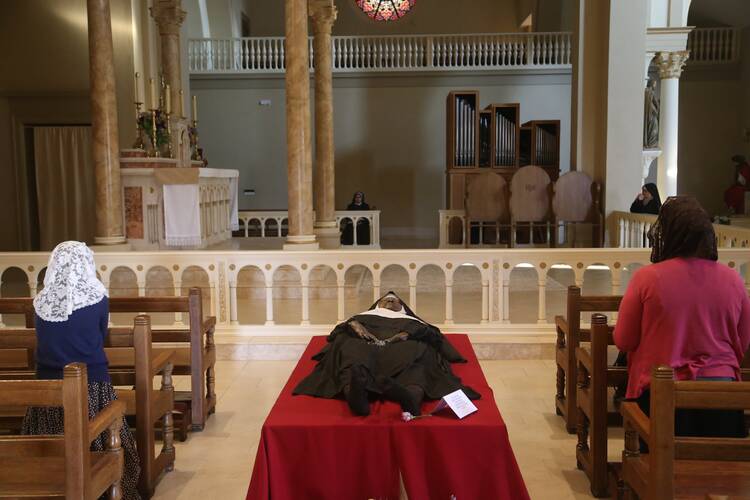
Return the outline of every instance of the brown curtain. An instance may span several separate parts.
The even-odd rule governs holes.
[[[36,173],[36,189],[38,205],[41,250],[50,250],[60,242],[67,240],[75,240],[93,243],[95,231],[95,183],[93,162],[91,156],[91,127],[64,126],[62,127],[34,127],[34,158]]]

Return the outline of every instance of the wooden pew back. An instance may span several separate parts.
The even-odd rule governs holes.
[[[66,498],[95,499],[108,490],[112,498],[120,498],[121,492],[120,482],[123,468],[123,455],[119,436],[124,406],[121,402],[116,401],[92,420],[88,419],[87,367],[79,362],[64,367],[64,380],[13,381],[0,379],[0,405],[8,407],[47,406],[62,406],[64,410],[64,436],[0,436],[0,456],[4,465],[0,469],[0,496],[60,496],[64,494]],[[110,431],[106,452],[89,452],[90,443],[106,430]]]
[[[592,316],[590,339],[590,351],[581,346],[576,349],[577,377],[577,425],[578,439],[576,454],[579,467],[585,471],[591,482],[591,491],[594,496],[606,496],[609,492],[609,473],[611,468],[608,461],[607,427],[621,424],[621,418],[618,412],[608,412],[608,387],[627,383],[627,367],[613,367],[608,365],[608,347],[614,344],[613,328],[607,325],[607,316],[597,313]]]
[[[580,287],[570,286],[568,290],[566,312],[566,317],[556,316],[555,320],[557,333],[556,350],[556,362],[557,366],[556,381],[556,412],[564,418],[568,432],[575,433],[577,428],[576,405],[576,389],[577,375],[575,353],[581,342],[590,342],[590,329],[581,329],[581,314],[588,312],[609,312],[618,311],[622,296],[582,296]]]
[[[187,313],[189,321],[186,328],[176,328],[152,330],[152,339],[154,343],[184,343],[185,347],[175,347],[174,375],[191,375],[191,389],[189,394],[179,392],[175,399],[188,400],[190,411],[190,419],[193,430],[202,430],[209,415],[215,411],[216,400],[215,391],[215,346],[214,341],[215,317],[203,318],[201,293],[199,288],[191,288],[188,296],[174,297],[135,297],[109,298],[110,313],[162,313],[166,312]],[[113,348],[119,346],[121,329],[113,328],[110,331],[110,341]]]
[[[635,403],[623,403],[621,410],[624,418],[625,432],[625,449],[623,453],[623,478],[627,487],[646,500],[672,500],[677,486],[687,487],[696,496],[711,491],[730,496],[746,494],[750,487],[750,438],[675,437],[675,410],[679,408],[703,409],[744,410],[750,409],[750,382],[684,381],[674,381],[674,371],[665,365],[653,368],[651,381],[650,416],[646,416]],[[648,455],[640,455],[639,437],[649,445]],[[685,470],[692,471],[689,477],[685,478]]]

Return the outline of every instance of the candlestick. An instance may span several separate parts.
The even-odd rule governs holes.
[[[136,112],[136,139],[133,145],[133,149],[145,149],[142,136],[142,131],[140,119],[140,115],[141,113],[140,108],[143,103],[139,102],[135,102]]]
[[[134,86],[134,92],[135,102],[140,102],[139,93],[139,76],[140,76],[138,72],[135,73]]]
[[[165,112],[169,115],[171,112],[171,95],[170,86],[168,83],[165,88]]]
[[[185,118],[184,109],[184,96],[183,91],[181,88],[179,91],[180,105],[179,110],[180,116],[181,118]]]
[[[193,95],[192,98],[192,109],[193,121],[196,122],[198,121],[197,108],[197,96]]]
[[[167,138],[167,155],[169,158],[173,158],[172,140],[171,119],[171,115],[169,111],[166,112]],[[167,109],[169,109],[170,98],[169,97],[169,87],[167,84]]]
[[[152,127],[151,138],[153,150],[153,157],[160,157],[160,152],[157,143],[157,109],[151,109]]]
[[[149,82],[150,98],[151,109],[156,109],[158,105],[156,95],[153,78],[149,78]]]

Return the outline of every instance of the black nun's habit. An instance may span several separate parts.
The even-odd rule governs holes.
[[[419,416],[421,403],[424,398],[436,400],[461,388],[470,399],[479,399],[480,395],[469,387],[464,386],[451,370],[450,362],[466,362],[438,329],[422,320],[393,292],[389,292],[365,311],[336,326],[328,337],[326,346],[312,358],[319,362],[311,374],[301,381],[293,393],[326,398],[343,398],[347,400],[352,411],[358,415],[369,415],[369,397],[377,397],[397,401],[405,411]]]

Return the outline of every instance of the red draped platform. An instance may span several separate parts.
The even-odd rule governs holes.
[[[409,422],[402,422],[400,406],[392,402],[372,403],[371,415],[365,418],[352,416],[344,401],[292,395],[293,388],[313,369],[315,362],[309,359],[323,347],[326,337],[313,337],[265,422],[261,434],[247,499],[262,500],[340,499],[345,500],[398,499],[401,479],[410,500],[450,499],[452,494],[458,499],[502,499],[523,500],[529,497],[510,444],[506,428],[470,343],[466,335],[447,335],[448,339],[469,362],[464,364],[452,364],[454,373],[482,395],[481,400],[474,401],[479,411],[461,420],[448,413]],[[427,401],[422,409],[430,411],[436,403]]]

